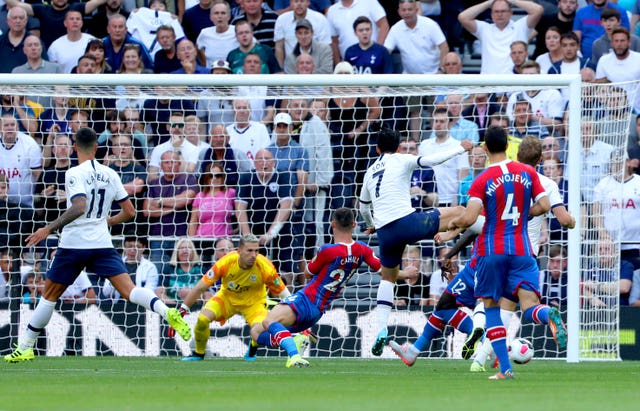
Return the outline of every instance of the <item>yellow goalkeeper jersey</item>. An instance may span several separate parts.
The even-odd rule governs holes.
[[[284,283],[278,274],[273,264],[265,256],[258,254],[254,265],[248,269],[241,269],[238,263],[239,254],[235,251],[229,253],[215,263],[209,271],[203,276],[203,280],[207,285],[212,286],[219,280],[221,280],[220,292],[224,293],[229,302],[236,306],[247,306],[266,301],[267,294],[266,287],[275,295],[280,294],[286,287]]]

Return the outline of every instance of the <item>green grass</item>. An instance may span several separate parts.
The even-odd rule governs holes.
[[[640,362],[595,362],[568,364],[564,362],[535,360],[530,364],[515,367],[516,381],[488,381],[488,374],[472,374],[468,372],[469,363],[461,360],[419,360],[412,368],[408,368],[398,360],[310,359],[312,367],[305,369],[285,369],[283,358],[259,358],[255,363],[247,363],[239,359],[210,359],[196,363],[185,363],[176,358],[157,358],[73,357],[51,358],[41,357],[30,363],[0,364],[0,411],[29,410],[226,410],[299,410],[303,411],[382,410],[400,411],[417,410],[493,410],[546,410],[632,410],[640,399]]]

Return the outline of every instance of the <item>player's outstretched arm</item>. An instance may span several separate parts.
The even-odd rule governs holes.
[[[128,198],[125,200],[120,202],[121,211],[117,215],[107,217],[107,222],[109,226],[120,224],[130,220],[134,218],[135,214],[135,209],[130,199]]]
[[[558,206],[552,210],[554,215],[558,221],[562,226],[566,228],[573,229],[576,223],[575,219],[568,211],[565,206]]]
[[[482,204],[478,201],[469,201],[469,202],[464,212],[461,216],[455,218],[449,222],[448,228],[451,229],[461,228],[463,229],[468,227],[472,225],[476,221],[482,210]]]
[[[55,220],[46,226],[39,229],[25,239],[27,247],[32,246],[37,244],[44,240],[49,235],[57,230],[62,228],[84,214],[86,205],[86,196],[76,196],[71,200],[72,204],[66,211]]]
[[[541,215],[549,211],[550,209],[550,202],[547,196],[545,195],[546,196],[542,197],[530,208],[529,213],[530,216],[536,216]]]

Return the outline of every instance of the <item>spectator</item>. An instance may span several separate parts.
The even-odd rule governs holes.
[[[185,298],[189,291],[200,279],[204,273],[200,257],[192,241],[187,238],[182,238],[177,241],[171,257],[169,261],[170,268],[167,272],[163,272],[161,285],[157,288],[156,293],[165,304],[177,305]]]
[[[564,56],[561,45],[561,30],[555,26],[547,28],[544,40],[545,46],[548,51],[538,56],[535,60],[540,66],[540,72],[544,74],[548,74],[550,67],[556,63],[561,62]]]
[[[372,21],[366,16],[360,16],[354,21],[353,26],[358,42],[348,47],[345,52],[345,61],[349,61],[354,68],[356,74],[391,74],[394,72],[392,59],[390,54],[386,47],[376,43],[372,40],[373,25]]]
[[[403,307],[414,308],[417,306],[434,305],[434,301],[430,299],[430,292],[429,287],[430,277],[422,272],[423,262],[420,249],[416,246],[407,246],[404,251],[402,258],[402,270],[400,270],[396,284],[394,304],[397,307]]]
[[[510,56],[512,63],[512,74],[521,74],[523,64],[528,61],[528,45],[525,41],[517,40],[510,44]]]
[[[124,239],[123,261],[134,284],[138,287],[146,288],[150,290],[155,294],[159,284],[159,275],[156,266],[145,257],[148,245],[145,237],[127,235]],[[102,298],[116,300],[122,297],[113,286],[110,281],[105,279],[102,291]]]
[[[397,49],[400,53],[402,61],[403,73],[414,74],[435,74],[442,65],[442,60],[449,50],[444,34],[438,25],[432,20],[426,17],[418,15],[417,3],[413,0],[400,0],[398,12],[402,19],[391,28],[385,41],[384,46],[391,52]]]
[[[76,64],[78,59],[85,54],[85,50],[90,40],[95,38],[89,34],[82,32],[83,20],[82,12],[75,10],[70,10],[65,13],[64,25],[66,29],[66,34],[56,39],[49,47],[47,52],[49,61],[60,64],[64,73],[71,73]]]
[[[26,38],[31,34],[26,28],[27,24],[27,14],[25,10],[19,7],[14,7],[7,12],[6,19],[9,29],[0,36],[0,72],[5,73],[10,73],[14,68],[24,64],[28,59],[23,51]]]
[[[475,144],[479,143],[479,135],[478,126],[473,122],[461,116],[463,105],[463,96],[459,94],[450,94],[445,97],[446,105],[450,121],[449,128],[449,134],[458,141],[469,140]],[[432,132],[431,137],[436,136]]]
[[[634,81],[640,78],[640,53],[635,51],[630,50],[631,39],[629,31],[621,26],[612,30],[611,37],[611,45],[614,52],[602,56],[597,65],[595,77],[595,82],[600,83],[621,83]],[[640,112],[640,98],[635,91],[635,83],[620,84],[620,87],[629,93],[635,93],[636,97],[632,104],[635,112]]]
[[[96,68],[95,73],[102,74],[110,74],[114,72],[114,70],[107,62],[105,58],[105,51],[104,44],[103,40],[99,39],[93,39],[88,42],[85,51],[85,55],[91,55],[95,58],[96,62]],[[71,71],[75,73],[77,72],[77,66]]]
[[[553,64],[547,74],[580,74],[583,82],[592,82],[595,77],[595,67],[589,58],[579,57],[578,53],[579,49],[579,40],[576,34],[572,32],[568,32],[561,35],[561,46],[563,54],[563,59]],[[566,104],[569,101],[568,90],[562,89],[561,93]]]
[[[601,24],[606,32],[594,41],[592,48],[592,63],[597,66],[599,59],[604,55],[609,53],[612,48],[611,41],[612,30],[619,27],[621,23],[620,11],[615,8],[605,8],[601,14]],[[631,37],[630,49],[637,52],[640,51],[640,38],[632,33],[630,39]]]
[[[139,120],[140,115],[137,109],[132,107],[127,107],[118,112],[111,112],[109,118],[109,128],[98,136],[99,154],[101,148],[111,148],[112,144],[112,137],[117,134],[128,136],[132,141],[133,153],[134,159],[140,163],[140,165],[146,166],[146,162],[148,151],[146,135],[141,131],[142,125]],[[109,153],[104,152],[105,156]]]
[[[90,0],[86,3],[76,2],[70,4],[67,0],[60,0],[50,5],[46,4],[36,4],[24,3],[19,0],[6,0],[7,7],[21,7],[26,11],[28,15],[36,17],[40,22],[40,33],[46,49],[55,41],[55,40],[64,35],[66,30],[64,24],[65,15],[68,10],[76,10],[81,12],[83,16],[90,16],[106,0]]]
[[[535,27],[536,45],[533,55],[536,59],[545,53],[551,51],[547,43],[540,40],[546,38],[546,34],[551,27],[555,27],[560,35],[573,30],[573,23],[578,5],[578,0],[558,0],[556,9],[554,13],[544,13],[538,23]],[[542,73],[548,72],[543,69]]]
[[[53,155],[53,162],[45,168],[38,181],[35,188],[35,194],[34,205],[38,213],[39,218],[46,222],[52,222],[62,214],[67,208],[65,188],[65,173],[71,166],[71,154],[73,150],[69,135],[60,133],[51,133],[51,148],[50,150]]]
[[[500,127],[506,130],[508,134],[507,136],[508,140],[507,154],[507,158],[513,161],[517,161],[517,155],[519,148],[522,139],[514,136],[509,133],[509,120],[507,116],[502,112],[496,112],[490,117],[489,126],[493,126]]]
[[[181,65],[182,66],[178,69],[170,73],[172,74],[210,74],[210,70],[198,64],[197,59],[197,50],[192,42],[188,39],[184,39],[177,44],[177,55]]]
[[[281,67],[285,67],[285,63],[286,57],[292,53],[297,43],[297,30],[301,22],[305,20],[305,25],[310,27],[314,42],[324,44],[331,46],[331,38],[328,20],[323,14],[313,10],[309,10],[310,0],[294,0],[292,6],[292,10],[282,13],[276,20],[274,29],[275,55],[278,62]]]
[[[96,96],[94,89],[85,93],[74,93],[75,97],[70,97],[69,102],[69,106],[79,111],[81,110],[86,117],[91,120],[91,127],[99,134],[105,130],[107,123],[106,121],[108,112],[115,110],[115,100],[108,97],[102,97]],[[97,59],[91,54],[86,54],[78,60],[77,74],[98,74]],[[86,126],[90,126],[88,122]]]
[[[10,190],[9,178],[4,174],[0,174],[0,248],[10,247],[13,249],[20,249],[29,235],[35,231],[36,225],[40,225],[36,221],[34,209],[26,205],[10,202],[8,194]],[[2,272],[8,275],[8,272],[3,269]],[[0,261],[3,257],[1,252],[0,254]]]
[[[265,74],[270,74],[277,73],[282,71],[271,48],[263,44],[257,42],[254,36],[253,28],[250,23],[244,20],[236,21],[235,28],[236,37],[239,44],[238,48],[231,50],[225,60],[229,62],[231,71],[236,74],[241,74],[243,71],[243,66],[246,56],[250,53],[256,54],[260,57],[262,65],[260,73]]]
[[[182,165],[181,172],[193,173],[197,168],[199,157],[199,149],[188,141],[187,141],[184,133],[185,123],[185,118],[182,113],[176,112],[171,114],[168,127],[171,136],[170,140],[155,147],[151,153],[148,167],[149,179],[153,179],[160,174],[161,164],[161,159],[164,153],[171,151],[175,152],[180,156]]]
[[[311,113],[309,109],[309,102],[305,99],[293,99],[288,102],[288,107],[293,123],[292,138],[297,141],[307,151],[309,160],[309,173],[305,190],[305,213],[304,220],[309,228],[306,233],[316,234],[308,237],[315,238],[315,246],[318,248],[326,243],[326,235],[328,231],[329,216],[325,213],[329,206],[330,187],[334,172],[329,131],[327,125],[317,116]],[[305,244],[310,245],[308,240]]]
[[[389,31],[389,25],[384,8],[380,4],[377,0],[362,0],[358,1],[350,0],[341,0],[330,6],[326,16],[330,26],[332,39],[333,61],[336,66],[342,60],[347,48],[358,41],[353,29],[353,24],[356,19],[361,16],[365,16],[375,23],[373,30],[372,37],[378,44],[383,45]]]
[[[510,72],[512,66],[509,56],[508,46],[517,40],[527,42],[532,31],[539,21],[543,13],[543,7],[531,1],[517,0],[512,1],[502,0],[488,0],[468,8],[459,14],[458,19],[464,28],[481,41],[482,51],[481,74],[505,74]],[[513,7],[521,8],[527,13],[527,17],[512,21]],[[494,22],[490,24],[476,19],[480,14],[489,9],[491,10],[491,17]]]
[[[531,106],[531,110],[536,120],[542,125],[548,128],[552,133],[561,126],[564,113],[564,104],[561,93],[556,89],[532,89],[521,92],[513,93],[509,98],[507,105],[507,114],[512,120],[515,103],[520,100],[525,100],[529,102]],[[527,61],[521,68],[521,74],[527,74],[529,75],[540,74],[540,67],[538,63],[531,61]]]
[[[466,206],[469,198],[468,192],[472,182],[481,172],[485,170],[487,161],[487,155],[482,146],[475,146],[471,151],[469,155],[470,169],[471,172],[465,177],[461,179],[457,199],[457,204],[459,205]]]
[[[542,161],[543,174],[554,181],[559,186],[559,192],[563,199],[563,204],[568,204],[568,182],[563,176],[563,168],[562,163],[555,157]],[[555,216],[552,216],[549,221],[549,238],[552,242],[559,243],[566,243],[568,236],[568,230],[562,226]],[[545,142],[543,140],[543,147],[545,146]],[[552,139],[554,137],[547,137]]]
[[[201,160],[200,174],[204,174],[213,162],[220,163],[225,174],[225,181],[228,186],[235,186],[238,180],[237,165],[234,152],[229,143],[229,136],[223,124],[214,124],[211,128],[209,139],[210,146],[204,154]]]
[[[119,74],[149,74],[153,73],[153,70],[145,68],[144,64],[142,60],[142,54],[140,46],[136,44],[125,44],[123,54],[122,63],[117,72]]]
[[[341,96],[330,91],[333,96],[327,103],[328,114],[334,163],[334,169],[338,172],[336,177],[345,185],[361,182],[369,159],[373,154],[373,143],[370,139],[370,134],[374,129],[380,117],[381,111],[379,100],[365,89],[359,92],[360,97]],[[341,62],[334,68],[334,74],[354,74],[353,68],[349,62]]]
[[[88,33],[99,39],[106,37],[108,35],[107,28],[109,18],[114,15],[119,14],[126,18],[129,16],[129,12],[122,7],[122,0],[106,0],[106,3],[98,7],[97,11],[91,17],[91,23],[88,28]]]
[[[196,106],[197,111],[196,116],[206,125],[210,128],[215,124],[229,124],[233,122],[233,107],[231,98],[236,95],[236,88],[228,88],[225,90],[215,89],[217,90],[207,88],[201,93]],[[225,60],[216,60],[211,65],[211,73],[214,74],[226,75],[231,73],[229,65]]]
[[[22,304],[29,304],[35,306],[39,301],[43,294],[44,290],[45,281],[44,274],[43,274],[32,269],[30,272],[24,276],[23,287],[22,300]]]
[[[9,300],[10,268],[11,270],[12,260],[10,252],[8,248],[0,249],[0,302],[5,302]]]
[[[456,52],[450,51],[443,56],[442,62],[442,66],[440,70],[439,68],[439,73],[446,74],[463,74],[463,65],[462,61],[460,57]]]
[[[567,275],[567,264],[568,262],[565,248],[561,245],[555,244],[550,246],[549,251],[549,256],[547,264],[547,269],[540,271],[540,302],[550,306],[565,309],[567,302],[567,286],[568,282]]]
[[[55,133],[63,133],[68,134],[71,130],[68,122],[70,113],[69,102],[69,86],[53,86],[54,95],[52,98],[53,106],[44,111],[39,117],[40,125],[40,136],[47,136],[46,138],[40,137],[41,141],[45,142],[43,155],[48,162],[50,153],[45,150],[53,143],[53,138]]]
[[[135,205],[137,210],[142,208],[146,189],[147,174],[145,168],[134,157],[134,151],[132,143],[132,136],[121,134],[112,137],[113,142],[111,148],[112,153],[107,162],[109,167],[115,171],[120,177],[125,189]],[[145,232],[141,228],[145,222],[137,214],[135,220],[111,227],[111,231],[112,235],[117,235],[123,232]],[[117,214],[120,210],[120,205],[113,203],[111,214]]]
[[[143,123],[146,124],[146,130],[149,137],[149,145],[156,146],[170,140],[171,136],[170,119],[171,114],[177,112],[184,113],[185,116],[195,114],[195,107],[193,101],[189,99],[169,99],[163,86],[155,86],[155,92],[160,98],[145,100],[143,107],[142,114]]]
[[[417,210],[426,210],[437,206],[438,202],[437,188],[434,171],[431,167],[420,167],[413,172],[411,179],[411,205]],[[418,155],[418,145],[416,141],[410,138],[401,140],[398,149],[399,153]]]
[[[198,117],[194,115],[190,115],[185,117],[185,123],[184,132],[186,140],[196,147],[197,147],[199,154],[199,159],[202,158],[207,149],[210,148],[210,145],[204,141],[206,133],[204,125]],[[199,166],[196,171],[200,169]]]
[[[598,97],[603,104],[604,110],[599,118],[601,137],[603,141],[615,146],[626,146],[629,142],[637,139],[636,120],[633,109],[630,105],[627,98],[627,92],[622,87],[615,85],[611,85],[607,87],[603,87]]]
[[[628,305],[628,299],[632,284],[634,271],[640,269],[640,250],[637,245],[640,234],[640,176],[633,173],[633,169],[638,166],[638,160],[629,158],[626,150],[617,150],[612,152],[611,159],[611,174],[600,180],[593,190],[593,196],[594,206],[590,213],[596,217],[596,227],[601,241],[614,243],[620,241],[620,281],[621,305]]]
[[[179,154],[170,150],[162,153],[161,160],[162,176],[155,179],[149,178],[147,197],[144,201],[143,208],[144,216],[149,218],[149,235],[157,238],[149,240],[151,251],[150,260],[158,266],[159,272],[164,272],[164,265],[168,258],[166,251],[172,249],[175,241],[164,238],[178,236],[183,236],[187,234],[188,222],[188,208],[191,204],[198,190],[196,179],[193,175],[179,172],[182,166]]]
[[[580,175],[581,177],[580,182],[582,201],[589,203],[594,202],[594,188],[600,180],[609,175],[611,155],[615,148],[599,139],[596,139],[596,135],[600,135],[598,124],[594,119],[584,117],[581,122],[581,132],[582,142],[581,161],[582,169]]]
[[[310,4],[308,7],[313,10],[321,13],[326,15],[327,12],[331,4],[331,0],[310,0]],[[279,14],[292,10],[294,7],[290,0],[274,0],[273,5],[274,3],[273,9]]]
[[[236,197],[236,189],[228,186],[226,182],[226,176],[222,164],[213,162],[200,177],[200,191],[196,195],[192,204],[192,209],[189,223],[188,234],[191,237],[207,238],[209,239],[229,236],[233,234],[232,219],[234,212],[234,208]]]
[[[181,23],[183,29],[186,37],[188,39],[195,44],[202,30],[210,27],[215,24],[210,17],[213,0],[199,0],[196,4],[186,10],[182,16]],[[203,65],[207,65],[203,60]]]
[[[154,63],[154,73],[170,73],[181,68],[180,60],[178,58],[176,50],[176,37],[175,30],[170,25],[160,25],[156,32],[156,39],[160,49],[153,55]]]
[[[472,98],[472,103],[462,110],[462,117],[473,122],[477,125],[478,135],[479,142],[484,142],[484,133],[488,127],[489,121],[491,116],[500,111],[500,107],[495,103],[490,100],[491,95],[487,93],[475,93]]]
[[[579,8],[576,13],[573,26],[573,30],[577,36],[580,44],[580,50],[584,58],[591,58],[593,42],[606,32],[601,23],[601,13],[606,8],[615,8],[619,10],[621,18],[621,26],[629,30],[630,24],[626,11],[618,5],[607,0],[593,0],[592,3]]]
[[[542,139],[550,134],[547,128],[538,121],[535,118],[531,110],[531,104],[526,98],[521,98],[516,100],[513,106],[513,118],[509,131],[510,134],[518,138],[522,138],[526,136],[534,136]]]
[[[621,278],[628,275],[624,271],[623,267],[618,265],[619,261],[619,253],[616,252],[616,244],[608,239],[597,242],[597,257],[592,258],[594,261],[587,274],[588,277],[583,279],[581,284],[582,288],[583,301],[593,306],[604,306],[613,307],[617,305],[639,305],[633,300],[634,296],[627,291],[628,287],[632,290],[637,290],[636,281],[639,279],[637,274],[634,275],[634,281],[629,285],[629,280]]]
[[[19,131],[16,119],[11,113],[3,113],[0,119],[0,164],[2,164],[2,168],[1,172],[7,176],[9,184],[8,197],[8,201],[18,204],[22,204],[29,206],[33,206],[33,196],[35,183],[42,172],[42,154],[39,145],[28,135]]]
[[[239,172],[246,172],[252,170],[255,156],[259,150],[267,147],[270,143],[269,133],[265,125],[255,121],[250,120],[251,113],[249,100],[234,100],[233,105],[235,122],[227,126],[226,130],[229,136],[229,144],[235,153]]]
[[[18,130],[21,132],[27,133],[30,135],[37,135],[38,127],[38,122],[36,118],[34,110],[28,105],[26,97],[22,95],[0,95],[0,110],[2,114],[9,114],[13,115],[17,122]]]
[[[146,68],[153,68],[153,60],[146,47],[143,43],[127,33],[126,18],[121,15],[114,15],[109,18],[109,22],[107,26],[107,32],[110,34],[103,39],[105,50],[105,58],[108,64],[113,68],[121,67],[125,44],[136,44],[140,46],[143,61]]]
[[[276,162],[272,153],[266,149],[261,149],[255,155],[255,170],[240,175],[238,198],[236,203],[237,217],[241,235],[252,233],[259,237],[260,247],[272,247],[279,272],[289,274],[289,278],[295,277],[299,272],[292,258],[292,246],[291,227],[289,220],[295,195],[295,187],[291,182],[291,176],[289,172],[278,172],[275,167]],[[295,284],[290,283],[286,284],[291,290],[295,289]]]
[[[302,55],[307,54],[311,56],[314,66],[313,74],[330,74],[333,70],[333,64],[331,47],[314,39],[314,28],[308,20],[302,19],[297,22],[295,28],[295,35],[297,42],[290,53],[286,54],[284,66],[285,73],[289,74],[296,73],[297,59]]]
[[[229,24],[230,18],[230,8],[228,3],[223,0],[215,0],[210,10],[210,18],[213,23],[213,27],[208,27],[203,29],[198,36],[196,43],[200,60],[205,67],[215,68],[213,63],[220,60],[225,61],[229,53],[240,46],[236,35],[235,26]]]
[[[433,166],[437,184],[439,207],[446,207],[456,205],[460,182],[469,174],[469,157],[467,152],[462,155],[456,156],[440,164]],[[421,142],[418,149],[419,155],[424,155],[441,150],[449,149],[460,145],[460,142],[452,137],[449,131],[449,127],[450,121],[447,109],[442,108],[438,108],[434,111],[432,121],[433,125],[434,137]]]
[[[127,35],[139,41],[144,46],[144,50],[148,50],[148,55],[152,55],[162,47],[156,41],[156,32],[159,26],[164,25],[168,25],[174,28],[177,39],[179,40],[185,37],[183,29],[178,19],[171,13],[166,10],[166,4],[164,0],[151,0],[148,7],[141,7],[134,9],[126,20]],[[153,66],[147,66],[149,69]]]
[[[242,0],[242,12],[232,18],[231,25],[237,25],[240,21],[244,20],[250,23],[254,37],[261,44],[273,50],[275,46],[274,36],[275,24],[279,15],[270,9],[263,8],[263,0]]]
[[[6,3],[0,6],[0,33],[6,33],[10,30],[8,23],[8,14],[10,9]],[[31,32],[39,38],[40,36],[40,23],[38,19],[32,16],[28,16],[26,27],[26,30]]]

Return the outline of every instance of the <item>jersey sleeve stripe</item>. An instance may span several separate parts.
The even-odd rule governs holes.
[[[130,198],[128,194],[127,196],[126,196],[121,199],[116,200],[117,203],[121,203],[121,202],[125,201]]]
[[[80,193],[76,194],[69,199],[72,200],[79,196],[86,197],[86,193]]]

